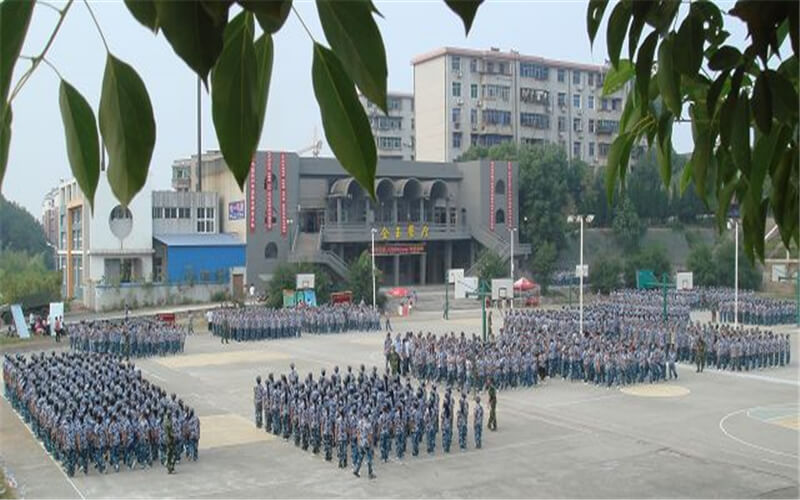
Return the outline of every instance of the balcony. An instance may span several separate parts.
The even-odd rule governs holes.
[[[326,243],[371,242],[371,228],[375,227],[378,232],[376,236],[376,242],[383,241],[395,242],[402,241],[435,241],[467,239],[471,237],[469,227],[464,224],[437,224],[429,222],[377,222],[370,224],[359,222],[352,223],[326,223],[322,229],[322,241]]]

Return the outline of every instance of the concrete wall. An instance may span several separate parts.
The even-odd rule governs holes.
[[[86,295],[91,297],[87,305],[91,309],[98,312],[113,310],[123,310],[126,303],[132,308],[169,305],[177,305],[193,303],[206,303],[211,302],[215,294],[230,293],[230,283],[214,284],[176,285],[152,283],[154,284],[133,284],[116,287],[99,285],[93,285]]]
[[[245,266],[245,244],[238,246],[205,246],[201,247],[185,246],[167,247],[167,253],[165,277],[168,282],[175,283],[190,281],[197,283],[221,280],[227,282],[230,268]]]
[[[247,218],[232,221],[228,216],[228,203],[245,201],[245,191],[241,190],[235,180],[221,156],[211,161],[203,160],[203,168],[202,187],[204,191],[214,192],[218,194],[218,217],[219,227],[218,232],[237,233],[242,240],[246,240]]]
[[[448,113],[446,107],[446,87],[445,58],[441,57],[424,62],[414,66],[415,123],[415,150],[416,158],[425,161],[447,161],[448,132],[447,127]]]

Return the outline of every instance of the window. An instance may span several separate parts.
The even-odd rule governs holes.
[[[482,90],[483,98],[487,100],[497,100],[508,101],[510,97],[510,87],[503,85],[487,84],[482,86]]]
[[[566,117],[562,116],[558,116],[558,132],[562,132],[566,130]]]
[[[604,82],[604,74],[602,73],[597,73],[596,78],[596,84],[598,87],[602,87]]]
[[[457,107],[453,108],[452,109],[452,122],[455,123],[460,123],[461,119],[461,108]]]
[[[502,110],[492,109],[487,109],[483,111],[483,120],[484,124],[493,125],[498,125],[511,126],[511,112]]]
[[[595,129],[595,123],[594,119],[589,119],[588,122],[588,132],[590,133],[594,133]]]
[[[578,140],[573,143],[573,157],[576,158],[580,159],[581,157],[581,144]]]
[[[609,103],[607,98],[601,98],[601,110],[603,111],[607,111],[609,108]]]
[[[178,217],[177,212],[177,208],[175,207],[165,207],[164,210],[164,218],[167,219],[177,219]]]
[[[190,208],[186,207],[183,207],[178,209],[178,218],[183,219],[190,219],[191,217],[190,212]]]
[[[602,143],[598,143],[598,152],[600,157],[606,157],[608,154],[610,148],[610,144],[608,143],[604,143],[600,142]]]
[[[163,207],[153,207],[153,218],[155,219],[159,219],[163,218]]]
[[[565,79],[565,70],[563,69],[558,69],[557,72],[557,81],[561,83],[564,83]]]
[[[461,83],[459,82],[452,82],[452,96],[455,97],[461,97]]]
[[[470,87],[470,96],[473,100],[478,98],[478,85],[476,84],[471,84]]]
[[[460,71],[461,69],[461,61],[460,56],[452,56],[451,59],[451,67],[452,71]]]
[[[545,105],[549,103],[549,92],[545,90],[521,87],[520,90],[520,100],[527,103],[540,104],[545,104]]]
[[[596,75],[592,72],[588,72],[587,75],[587,85],[589,86],[593,86],[594,84],[594,75]]]
[[[387,106],[390,111],[393,110],[401,110],[402,108],[402,101],[400,98],[394,97],[388,97],[387,102]]]
[[[566,106],[566,94],[562,92],[559,92],[557,96],[557,104],[562,107]]]
[[[402,149],[402,140],[400,137],[384,136],[379,136],[378,139],[378,145],[379,149],[388,150],[398,150]]]
[[[487,61],[485,64],[487,74],[488,73],[494,73],[494,63],[490,61]]]
[[[549,76],[549,68],[545,66],[539,64],[531,63],[520,63],[520,76],[525,77],[534,78],[540,80],[548,80]]]
[[[505,182],[501,179],[498,179],[495,185],[495,194],[504,195],[505,195],[506,190],[505,186]]]
[[[612,101],[612,110],[617,111],[621,109],[621,98],[613,98]]]
[[[498,224],[504,224],[505,222],[505,214],[503,210],[502,209],[498,209],[495,214],[495,223]]]
[[[591,110],[592,109],[594,109],[594,96],[590,95],[587,98],[587,108]]]
[[[573,131],[578,132],[582,132],[582,120],[579,118],[573,118]]]
[[[508,64],[503,62],[499,62],[501,63],[498,63],[499,70],[497,71],[501,74],[511,74],[508,70]]]
[[[579,109],[581,108],[581,98],[580,94],[573,94],[572,104],[574,108]]]
[[[402,127],[402,117],[378,116],[372,116],[370,119],[372,126],[377,129],[382,131],[391,130],[400,130]]]
[[[460,132],[453,132],[452,139],[452,147],[455,148],[461,148],[462,138],[462,133]]]
[[[520,122],[521,126],[526,127],[530,127],[538,129],[549,129],[550,127],[549,116],[545,114],[533,113],[520,113]]]
[[[474,73],[475,72],[477,72],[477,59],[473,58],[471,58],[470,61],[470,71]]]
[[[215,232],[215,209],[212,207],[197,207],[197,233],[211,233]]]
[[[588,145],[588,155],[591,159],[592,158],[595,156],[595,143],[593,142],[589,142]]]
[[[271,242],[266,245],[265,250],[265,259],[277,259],[278,255],[278,251],[277,246],[275,243]]]
[[[573,70],[572,73],[572,79],[573,85],[580,85],[581,83],[581,71],[577,70]]]
[[[476,109],[471,109],[470,112],[470,123],[473,125],[477,124],[478,120],[478,110]]]
[[[619,128],[619,122],[615,120],[598,120],[596,126],[596,133],[601,134],[613,134],[617,132]]]

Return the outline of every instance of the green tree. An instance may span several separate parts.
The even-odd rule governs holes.
[[[631,201],[626,197],[621,201],[621,205],[617,209],[613,221],[613,229],[616,239],[626,252],[633,252],[637,250],[641,239],[646,229],[641,222]]]
[[[32,256],[24,252],[12,251],[2,251],[0,255],[0,304],[22,304],[24,308],[41,307],[60,298],[62,276],[60,272],[48,270],[44,262],[43,255]]]
[[[661,245],[650,245],[633,255],[625,259],[624,268],[624,283],[626,287],[636,287],[636,274],[637,270],[644,269],[652,270],[657,278],[661,280],[664,275],[671,276],[672,272],[672,267],[665,250]]]
[[[735,251],[733,239],[724,238],[718,244],[714,252],[714,260],[716,267],[716,282],[717,286],[733,287],[735,274]],[[760,290],[762,282],[762,272],[759,265],[753,263],[748,259],[740,255],[739,262],[739,289]]]
[[[504,259],[496,252],[490,249],[483,249],[479,255],[477,263],[477,272],[479,279],[488,283],[493,279],[507,277],[509,272],[509,269]]]
[[[348,290],[352,292],[354,304],[362,301],[367,304],[372,304],[372,295],[373,291],[372,280],[372,262],[370,254],[365,250],[356,260],[351,263],[348,270],[347,283]],[[385,295],[378,293],[376,297],[377,306],[382,307],[385,301]],[[379,288],[382,280],[382,273],[380,269],[376,269],[376,286]]]
[[[15,203],[7,200],[0,193],[0,250],[20,251],[33,255],[42,255],[45,266],[49,269],[54,269],[54,252],[48,245],[42,226],[27,210]]]
[[[687,260],[687,267],[693,274],[693,283],[698,286],[717,286],[717,281],[716,272],[717,272],[711,247],[703,243],[701,243],[692,248]]]
[[[607,294],[614,290],[620,288],[620,275],[622,271],[622,266],[618,258],[608,255],[600,255],[589,268],[589,280],[592,291]]]
[[[328,303],[331,294],[336,288],[330,273],[325,267],[309,263],[281,263],[275,270],[272,277],[267,286],[266,293],[266,305],[269,307],[279,308],[283,306],[283,289],[294,290],[296,287],[296,275],[299,273],[313,273],[315,276],[315,292],[318,305]]]
[[[546,294],[555,265],[558,256],[555,245],[551,242],[545,242],[537,246],[537,249],[531,259],[531,269],[536,280],[542,286],[542,292]]]
[[[681,2],[624,0],[614,3],[607,24],[607,50],[612,66],[603,83],[605,95],[634,82],[624,107],[618,135],[609,149],[607,170],[607,191],[610,198],[618,182],[624,184],[632,148],[644,140],[655,150],[664,186],[672,184],[672,138],[674,122],[691,120],[694,150],[680,177],[680,192],[693,183],[698,196],[714,209],[719,230],[723,228],[732,202],[735,198],[742,219],[744,251],[751,258],[764,258],[765,221],[769,212],[774,217],[785,247],[800,246],[800,177],[798,145],[798,100],[800,36],[800,2],[740,0],[726,13],[709,0],[694,1],[685,9],[680,9]],[[587,13],[588,39],[593,42],[610,1],[590,0]],[[729,43],[730,30],[725,30],[725,23],[744,23],[750,37],[742,51]],[[620,52],[627,40],[627,58]]]

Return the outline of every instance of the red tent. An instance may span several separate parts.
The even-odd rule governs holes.
[[[536,288],[536,284],[530,280],[524,277],[522,277],[514,283],[514,291],[529,291]]]
[[[396,298],[400,298],[405,297],[409,295],[409,290],[403,287],[396,287],[391,289],[388,293],[388,295],[389,295]]]

